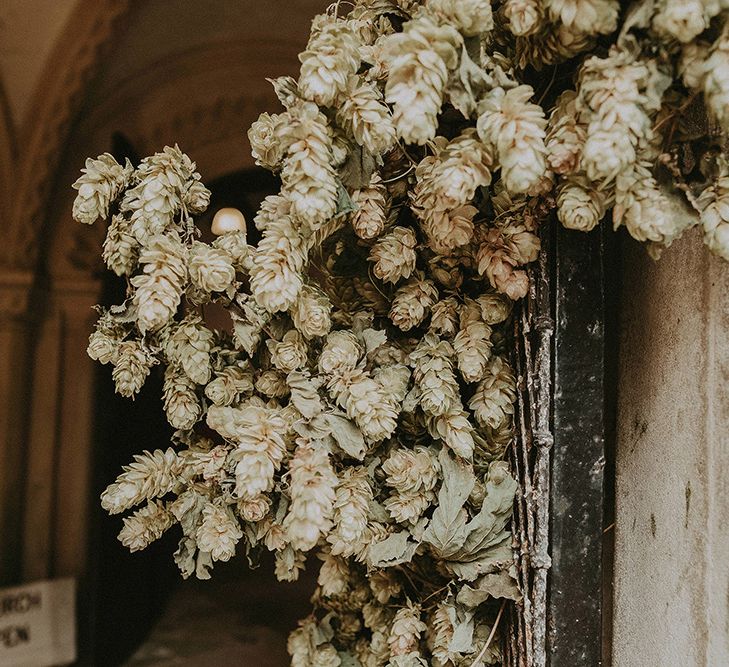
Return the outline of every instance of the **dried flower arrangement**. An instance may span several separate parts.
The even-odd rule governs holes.
[[[512,440],[516,379],[509,362],[514,343],[508,324],[512,307],[530,288],[525,266],[539,254],[538,228],[556,216],[565,227],[588,232],[612,209],[612,219],[656,255],[693,225],[702,225],[708,247],[729,260],[729,163],[724,152],[729,124],[729,5],[726,0],[640,0],[626,11],[614,0],[505,0],[492,6],[488,0],[357,0],[347,14],[341,1],[314,19],[298,82],[285,76],[272,82],[285,111],[261,116],[248,133],[256,162],[281,175],[281,194],[267,197],[254,221],[262,241],[249,247],[244,225],[228,224],[211,245],[201,242],[193,219],[209,205],[209,193],[190,159],[175,146],[144,160],[138,167],[118,164],[108,153],[89,160],[76,184],[75,219],[86,224],[111,217],[102,255],[109,269],[129,280],[126,302],[101,314],[87,350],[92,358],[112,366],[117,392],[133,399],[156,363],[164,367],[164,408],[175,433],[173,447],[139,454],[102,496],[102,507],[114,514],[144,504],[125,519],[119,538],[131,550],[143,549],[178,522],[183,534],[174,557],[184,576],[207,578],[214,562],[244,551],[252,562],[261,548],[274,551],[278,578],[295,580],[311,551],[322,561],[312,613],[289,638],[293,666],[470,666],[499,664],[503,649],[496,638],[500,598],[518,598],[509,525],[517,485],[504,458]],[[231,331],[212,331],[204,321],[201,306],[214,300],[232,319]]]

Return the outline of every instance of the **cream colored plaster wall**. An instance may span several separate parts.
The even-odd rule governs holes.
[[[7,97],[15,125],[20,127],[24,122],[30,100],[45,66],[48,57],[67,21],[77,0],[1,0],[0,5],[0,68]]]
[[[616,551],[615,556],[615,607],[613,647],[614,667],[684,667],[729,665],[729,369],[729,265],[711,256],[703,247],[698,230],[694,230],[665,253],[658,263],[651,261],[637,243],[627,242],[625,255],[618,414]]]

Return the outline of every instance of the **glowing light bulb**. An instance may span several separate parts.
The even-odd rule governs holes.
[[[216,236],[239,231],[245,234],[246,230],[246,221],[245,217],[241,211],[235,208],[226,207],[218,210],[215,214],[213,218],[211,229]]]

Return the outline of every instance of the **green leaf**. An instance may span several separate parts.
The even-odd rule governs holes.
[[[438,495],[438,506],[434,512],[430,523],[423,535],[423,540],[433,547],[437,555],[443,558],[449,558],[460,550],[469,534],[466,523],[467,519],[467,513],[463,506],[470,494],[475,484],[475,478],[470,466],[466,463],[451,456],[448,450],[444,446],[439,455],[443,478],[443,482]]]
[[[388,567],[411,561],[418,547],[418,543],[410,540],[411,534],[406,530],[391,534],[383,540],[370,546],[368,553],[368,562],[371,567]]]

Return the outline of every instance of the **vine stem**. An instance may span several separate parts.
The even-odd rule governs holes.
[[[517,433],[511,456],[513,471],[520,484],[516,500],[513,529],[518,580],[523,596],[521,602],[516,603],[509,619],[509,655],[511,667],[543,667],[547,664],[546,647],[547,625],[546,621],[547,573],[550,566],[549,549],[549,511],[550,459],[553,437],[550,426],[551,406],[551,347],[553,331],[550,292],[549,230],[544,228],[539,231],[543,246],[538,263],[529,267],[530,285],[528,297],[522,305],[520,315],[514,322],[515,351],[513,357],[518,389],[515,422]]]
[[[394,182],[406,176],[415,169],[415,165],[411,165],[406,171],[400,174],[389,179],[382,180],[382,183],[385,184]]]
[[[506,605],[506,599],[504,599],[501,605],[493,626],[489,635],[484,645],[474,661],[471,665],[471,667],[476,667],[479,661],[482,659],[494,638],[497,629],[502,615]]]

